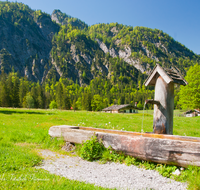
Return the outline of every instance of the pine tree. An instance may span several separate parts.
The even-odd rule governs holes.
[[[14,75],[14,79],[13,90],[13,106],[15,107],[19,107],[20,102],[19,97],[19,86],[20,82],[18,77],[16,76],[18,75]]]
[[[62,108],[68,110],[71,108],[71,102],[69,96],[66,91],[66,90],[63,91],[62,104]]]
[[[89,111],[93,111],[92,110],[91,104],[92,96],[90,92],[85,92],[87,93],[84,93],[82,101],[82,109]]]
[[[24,99],[26,95],[26,94],[28,91],[28,85],[27,87],[26,79],[22,78],[20,79],[19,92],[19,97],[20,107],[23,107]]]
[[[8,76],[8,78],[6,82],[7,84],[7,89],[6,87],[7,91],[7,103],[8,105],[6,106],[11,107],[13,107],[13,97],[14,99],[13,89],[12,74],[11,72]]]
[[[38,108],[37,95],[37,90],[35,86],[35,84],[34,84],[31,89],[31,93],[30,94],[34,101],[34,104],[35,108]]]
[[[8,105],[9,95],[7,85],[6,77],[8,76],[3,72],[5,71],[2,71],[1,76],[1,87],[0,91],[1,89],[0,98],[1,106],[4,107],[8,107],[9,103]]]
[[[7,107],[8,106],[7,99],[8,101],[8,96],[6,84],[1,81],[0,90],[0,98],[1,106],[3,107]]]
[[[56,89],[56,100],[57,106],[60,110],[62,107],[62,102],[63,92],[63,88],[61,82],[58,82]]]
[[[44,95],[42,87],[39,82],[39,80],[36,86],[37,88],[37,98],[38,108],[44,108]]]

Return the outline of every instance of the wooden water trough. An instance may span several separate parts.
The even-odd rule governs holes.
[[[193,165],[200,166],[200,138],[192,137],[159,134],[131,132],[114,130],[102,129],[82,127],[62,125],[60,126],[52,126],[49,130],[49,135],[53,137],[63,137],[65,141],[76,143],[81,143],[86,140],[90,139],[92,136],[96,135],[98,139],[101,139],[105,147],[111,146],[114,150],[124,152],[125,154],[133,156],[143,160],[157,162],[155,163],[160,163],[176,165],[185,167],[189,165]]]

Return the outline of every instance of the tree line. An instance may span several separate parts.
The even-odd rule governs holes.
[[[91,81],[89,85],[85,85],[81,86],[71,80],[64,78],[62,78],[58,81],[51,79],[42,84],[30,81],[25,77],[21,77],[18,73],[12,72],[8,74],[2,72],[0,75],[0,107],[38,108],[45,109],[51,108],[50,109],[56,108],[69,110],[68,109],[82,110],[95,111],[99,111],[106,107],[115,104],[133,104],[138,103],[138,107],[142,108],[145,100],[148,99],[153,98],[154,91],[149,89],[145,88],[140,81],[137,88],[135,88],[135,84],[131,82],[127,84],[119,80],[114,84],[112,80],[99,77],[95,78]]]

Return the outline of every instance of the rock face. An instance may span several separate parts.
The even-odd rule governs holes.
[[[106,45],[98,39],[94,39],[98,42],[100,48],[104,51],[105,54],[108,53],[114,58],[115,56],[116,58],[118,54],[114,48],[108,49]]]
[[[105,54],[108,53],[114,58],[115,57],[119,56],[119,58],[121,58],[126,62],[131,65],[132,65],[136,68],[143,73],[146,71],[146,67],[145,67],[139,63],[139,60],[131,58],[131,50],[129,46],[128,48],[128,46],[124,48],[124,51],[120,50],[119,51],[118,53],[114,48],[108,49],[106,45],[98,39],[95,40],[98,42],[99,46],[104,52]]]
[[[12,68],[16,71],[20,72],[22,76],[26,75],[30,80],[37,81],[42,81],[45,76],[45,72],[48,68],[48,62],[50,53],[52,46],[51,41],[55,33],[59,31],[59,26],[52,21],[49,15],[43,14],[39,16],[34,18],[33,10],[28,9],[24,14],[27,13],[27,18],[22,21],[18,23],[12,23],[11,19],[3,19],[0,23],[0,62],[1,70],[4,69],[7,73],[13,70]],[[17,12],[21,12],[20,7],[16,7],[18,8]]]

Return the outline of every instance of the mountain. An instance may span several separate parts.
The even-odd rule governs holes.
[[[114,83],[118,80],[125,83],[133,81],[137,84],[139,80],[144,79],[154,66],[157,63],[165,67],[177,66],[184,75],[187,68],[196,63],[200,63],[200,57],[165,33],[161,30],[142,27],[132,27],[116,23],[106,24],[98,24],[89,26],[79,19],[70,16],[58,10],[54,10],[51,16],[39,10],[37,11],[31,10],[28,6],[21,3],[0,2],[0,70],[8,73],[14,70],[19,72],[22,76],[26,76],[30,80],[43,82],[53,78],[58,81],[60,77],[71,79],[75,82],[81,85],[90,83],[90,81],[96,77],[108,78]]]
[[[51,15],[51,19],[57,23],[63,25],[69,25],[69,24],[75,27],[79,27],[77,28],[82,29],[88,28],[88,25],[79,19],[71,17],[71,16],[61,12],[60,10],[54,10],[52,14]]]

